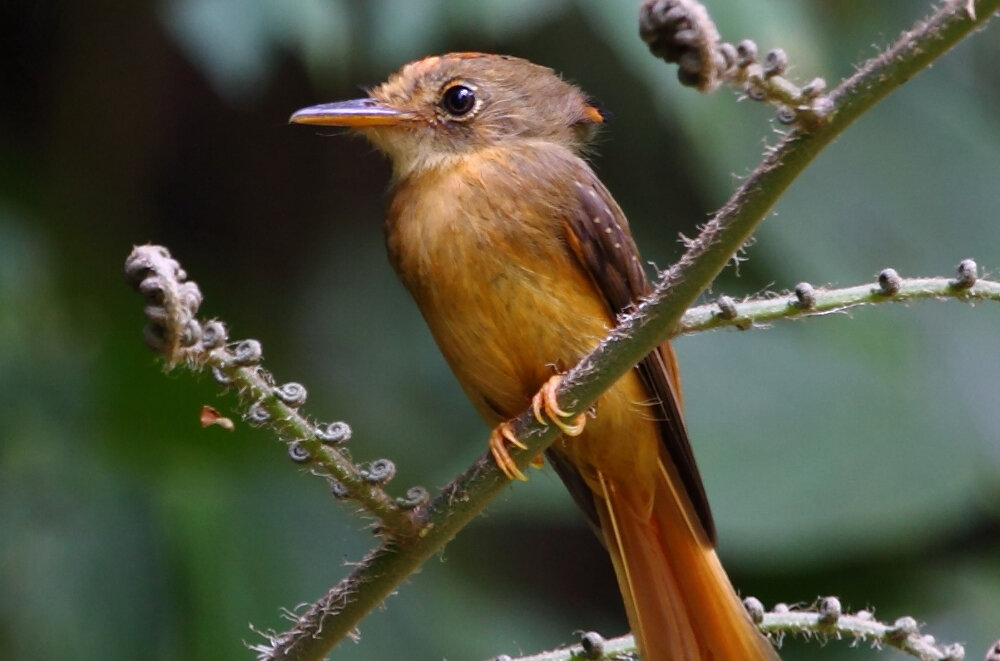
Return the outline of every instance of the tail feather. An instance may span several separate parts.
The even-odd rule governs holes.
[[[778,661],[778,657],[769,642],[757,631],[736,594],[710,543],[697,528],[697,521],[672,487],[668,470],[661,464],[651,502],[648,488],[643,488],[635,481],[617,480],[597,474],[602,493],[595,498],[601,525],[614,565],[631,627],[643,661]]]

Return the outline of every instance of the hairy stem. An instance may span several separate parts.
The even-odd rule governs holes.
[[[716,303],[691,308],[684,314],[676,328],[676,334],[688,334],[726,327],[747,329],[755,325],[779,320],[837,312],[863,305],[931,299],[955,299],[968,301],[991,300],[1000,302],[1000,281],[979,280],[967,287],[957,285],[954,278],[900,278],[892,291],[887,291],[878,284],[872,283],[843,288],[832,289],[812,288],[800,284],[795,293],[735,302],[722,296]]]
[[[871,612],[864,610],[853,613],[843,613],[839,599],[835,597],[826,597],[817,601],[812,607],[804,609],[790,609],[787,605],[777,604],[772,611],[764,612],[761,603],[752,597],[744,601],[761,630],[780,643],[786,636],[794,635],[819,638],[824,641],[832,639],[847,639],[853,646],[863,642],[875,647],[893,647],[922,661],[962,661],[966,652],[961,644],[937,644],[933,637],[923,634],[915,620],[907,616],[901,617],[891,623],[878,621]],[[592,631],[583,635],[581,643],[551,651],[516,658],[509,661],[612,661],[637,652],[634,638],[630,635],[605,640]]]

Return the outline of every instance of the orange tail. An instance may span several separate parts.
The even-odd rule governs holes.
[[[647,489],[635,482],[598,475],[603,492],[595,499],[602,528],[626,606],[628,618],[643,661],[778,661],[778,656],[768,641],[754,627],[711,546],[706,539],[682,495],[673,488],[667,466],[661,458],[652,503]]]

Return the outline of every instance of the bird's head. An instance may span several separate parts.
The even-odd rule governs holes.
[[[522,141],[549,141],[576,150],[582,148],[605,117],[592,100],[576,87],[564,81],[550,69],[515,57],[475,53],[454,53],[430,57],[408,64],[384,82],[371,90],[366,98],[313,106],[295,112],[289,120],[294,123],[348,127],[360,131],[374,144],[391,157],[397,178],[440,166],[475,150]]]

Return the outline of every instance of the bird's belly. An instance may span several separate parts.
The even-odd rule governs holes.
[[[456,267],[452,276],[436,283],[426,300],[419,302],[438,344],[456,375],[484,417],[493,422],[514,415],[524,409],[532,394],[553,374],[571,367],[600,341],[610,329],[608,314],[602,303],[592,296],[589,282],[575,282],[576,271],[567,269],[567,273],[551,273],[530,268],[514,260],[503,263],[480,260],[466,269]]]
[[[593,285],[574,268],[552,272],[527,269],[524,265],[511,262],[489,266],[478,262],[475,268],[455,269],[451,277],[436,281],[433,292],[425,292],[419,303],[438,345],[475,408],[492,426],[525,410],[534,394],[551,375],[571,368],[606,336],[612,324],[605,304],[594,295]],[[656,465],[658,437],[648,393],[635,372],[631,370],[600,398],[596,411],[582,436],[558,442],[556,448],[568,456],[588,482],[596,485],[596,472],[642,480]]]
[[[613,326],[614,318],[604,298],[562,239],[559,218],[536,212],[525,195],[474,196],[491,188],[471,189],[463,179],[443,173],[398,189],[390,214],[387,239],[392,262],[417,303],[441,351],[477,411],[491,426],[520,413],[529,405],[531,397],[552,375],[570,368],[599,344]],[[649,403],[650,394],[633,370],[602,395],[583,435],[556,444],[594,487],[597,467],[606,474],[650,482],[657,463],[658,432]]]

